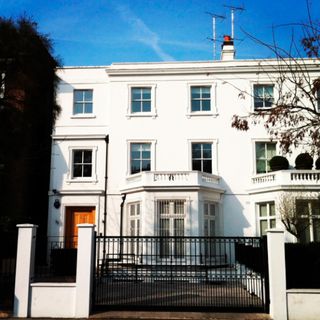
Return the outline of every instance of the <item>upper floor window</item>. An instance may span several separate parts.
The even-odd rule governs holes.
[[[131,111],[132,113],[151,112],[151,88],[149,87],[132,87],[131,90]]]
[[[254,110],[267,109],[271,108],[274,101],[274,86],[269,84],[256,84],[253,86],[254,106]]]
[[[133,174],[138,173],[144,171],[150,171],[151,169],[151,143],[131,143],[130,148],[130,173]]]
[[[191,112],[211,111],[211,86],[191,86]]]
[[[265,202],[267,203],[262,203],[258,204],[258,214],[259,226],[260,236],[265,235],[266,235],[266,230],[268,229],[275,228],[276,226],[275,202]]]
[[[317,111],[320,112],[320,89],[318,89],[316,95],[317,100],[316,103]]]
[[[76,115],[87,114],[91,114],[93,111],[93,90],[91,89],[88,89],[84,90],[74,90],[74,103],[73,114]]]
[[[203,172],[212,173],[212,144],[210,143],[192,143],[192,170],[195,170]]]
[[[270,168],[269,161],[270,161],[272,157],[276,155],[276,143],[272,142],[256,142],[255,146],[256,160],[256,173],[265,173],[270,172]]]
[[[73,150],[72,153],[72,178],[83,178],[92,177],[92,169],[93,165],[92,156],[92,150]]]

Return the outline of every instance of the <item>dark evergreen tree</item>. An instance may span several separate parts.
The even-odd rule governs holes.
[[[39,231],[45,234],[47,225],[48,196],[51,150],[51,134],[54,121],[59,113],[59,108],[56,102],[56,92],[57,78],[55,72],[56,68],[59,64],[52,54],[52,47],[49,37],[38,32],[36,23],[30,19],[24,17],[17,20],[9,19],[0,17],[0,133],[0,231],[15,231],[15,224],[28,222],[40,225]]]

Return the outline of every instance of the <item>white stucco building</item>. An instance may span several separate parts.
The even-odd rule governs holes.
[[[58,70],[58,75],[61,79],[58,92],[58,102],[62,109],[53,134],[48,236],[70,236],[76,234],[75,225],[81,222],[95,223],[97,233],[112,235],[122,235],[253,236],[263,235],[266,229],[281,225],[277,210],[277,200],[281,192],[300,192],[309,193],[304,206],[315,215],[320,215],[318,202],[311,202],[318,197],[320,170],[294,170],[294,159],[302,150],[297,150],[287,157],[291,169],[271,172],[267,161],[275,155],[281,154],[276,140],[271,141],[262,125],[255,126],[245,133],[230,127],[233,114],[246,115],[260,108],[269,108],[277,95],[277,87],[275,82],[278,60],[235,60],[233,46],[229,44],[224,49],[221,60],[217,61],[143,63],[117,63],[109,66],[89,67],[65,67]],[[311,240],[320,239],[320,228],[311,223],[305,235]],[[311,60],[304,60],[312,78],[320,74],[315,62]]]

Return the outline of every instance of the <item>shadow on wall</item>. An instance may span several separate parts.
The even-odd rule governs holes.
[[[249,201],[249,195],[245,194],[237,194],[233,193],[229,186],[222,177],[220,181],[222,187],[227,191],[223,195],[223,213],[222,211],[223,219],[223,224],[224,228],[223,233],[224,236],[241,236],[248,235],[245,233],[245,229],[252,228],[252,224],[248,220],[245,214],[245,210],[249,210],[243,206]],[[252,234],[253,236],[256,234]],[[238,200],[241,199],[241,201]]]

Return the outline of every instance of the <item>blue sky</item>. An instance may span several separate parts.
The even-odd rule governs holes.
[[[54,43],[54,53],[61,58],[63,65],[108,65],[114,62],[159,61],[175,60],[180,61],[209,60],[213,58],[213,45],[207,38],[212,36],[212,18],[205,12],[210,12],[221,15],[225,15],[226,19],[216,23],[217,36],[221,39],[223,35],[231,33],[230,10],[223,5],[244,6],[245,11],[235,13],[235,31],[237,58],[246,59],[272,57],[271,52],[251,39],[248,34],[267,42],[272,42],[272,26],[297,22],[307,21],[306,0],[241,0],[237,1],[227,0],[0,0],[0,16],[16,18],[24,13],[38,22],[40,32],[48,34]],[[275,27],[275,33],[276,39],[280,46],[286,47],[291,39],[292,27]],[[320,11],[320,0],[309,0],[311,12],[315,17]],[[299,29],[294,29],[295,36],[299,38]],[[218,53],[220,49],[220,43],[217,43]]]

